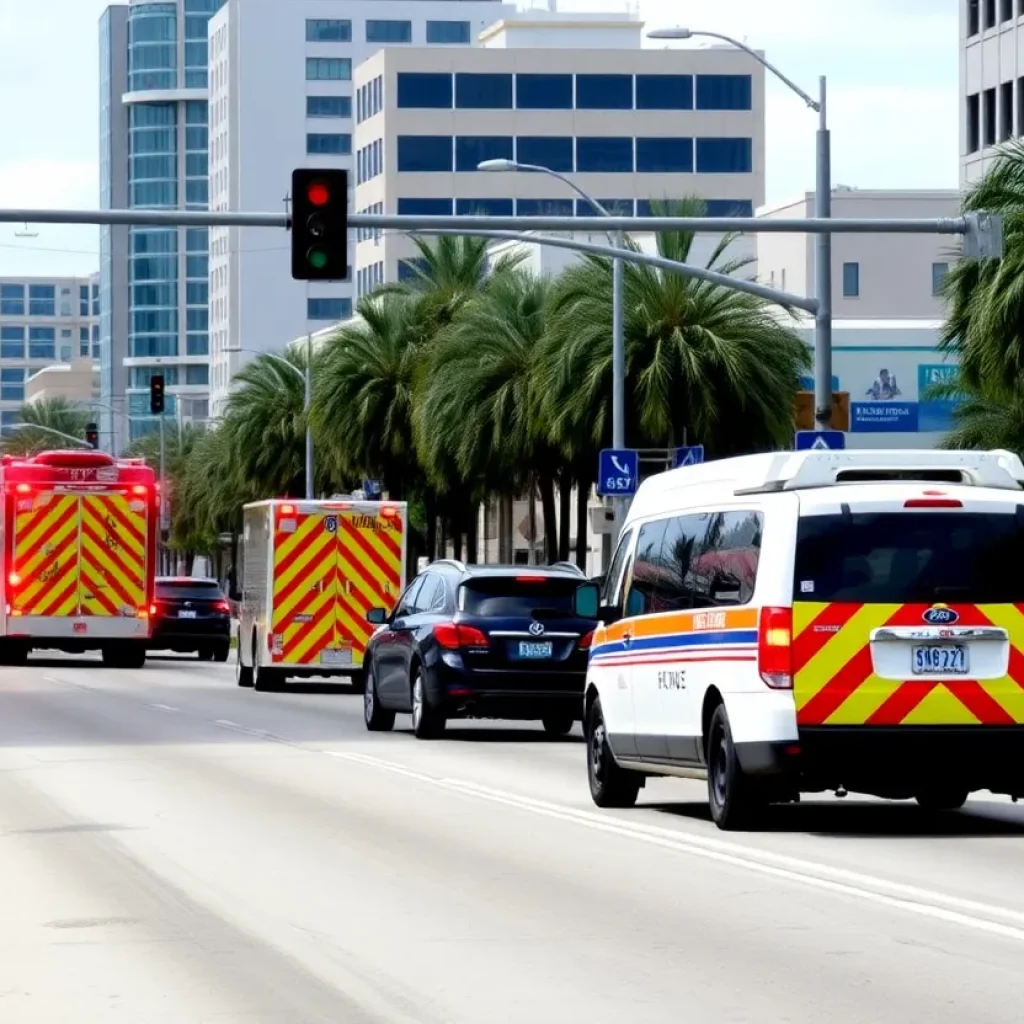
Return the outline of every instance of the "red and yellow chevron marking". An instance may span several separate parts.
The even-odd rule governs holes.
[[[42,616],[74,616],[77,612],[79,601],[79,563],[78,552],[79,500],[76,496],[44,492],[31,497],[16,498],[15,527],[13,545],[13,572],[21,580],[13,589],[12,610],[23,615]]]
[[[959,626],[994,626],[1006,629],[1010,640],[1008,674],[998,679],[941,682],[925,678],[887,681],[874,674],[869,639],[872,630],[885,626],[922,627],[922,615],[929,605],[796,602],[794,606],[794,691],[799,726],[866,726],[1024,725],[1024,605],[956,605]]]
[[[80,607],[82,615],[99,616],[135,615],[146,603],[147,522],[146,502],[140,499],[132,500],[121,494],[95,494],[81,496],[80,581]]]

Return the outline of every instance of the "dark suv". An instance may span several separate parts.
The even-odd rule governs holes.
[[[152,628],[149,650],[169,650],[175,652],[197,652],[201,660],[227,661],[230,649],[232,616],[231,607],[217,580],[194,577],[157,577],[155,581],[155,601],[151,610]]]
[[[397,713],[411,713],[416,737],[431,738],[441,735],[448,720],[462,718],[540,720],[549,734],[564,735],[582,718],[585,674],[595,621],[575,616],[573,595],[586,578],[575,566],[468,566],[452,559],[434,562],[411,582],[391,614],[378,607],[367,614],[368,621],[378,626],[366,647],[365,724],[370,731],[391,730]]]

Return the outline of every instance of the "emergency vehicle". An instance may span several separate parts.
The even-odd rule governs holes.
[[[392,610],[405,586],[407,507],[404,502],[351,499],[330,500],[266,500],[244,506],[240,606],[236,678],[238,685],[264,690],[277,687],[291,677],[344,675],[362,684],[364,652],[374,627],[367,622],[367,611],[382,606]]]
[[[1024,463],[1010,452],[822,450],[732,458],[658,474],[640,485],[602,589],[583,583],[576,595],[577,612],[599,617],[590,656],[584,708],[591,796],[602,807],[633,806],[648,775],[706,780],[712,816],[720,828],[740,828],[770,803],[798,801],[801,793],[833,791],[911,800],[934,812],[958,809],[975,790],[1024,796]]]
[[[105,665],[137,669],[145,664],[155,572],[158,490],[155,475],[142,459],[118,459],[99,451],[53,451],[24,458],[5,455],[0,463],[0,490],[3,502],[0,529],[4,564],[2,616],[0,620],[0,659],[5,664],[23,664],[32,649],[56,649],[72,653],[100,649]]]

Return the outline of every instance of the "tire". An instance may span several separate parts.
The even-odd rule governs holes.
[[[105,647],[101,649],[103,664],[108,667],[130,670],[136,670],[144,667],[146,659],[146,648],[143,644],[129,641],[122,645]]]
[[[421,669],[417,667],[414,671],[411,686],[413,731],[416,738],[425,740],[439,738],[443,735],[446,725],[446,718],[436,709],[431,707],[427,702]]]
[[[630,808],[635,806],[643,780],[639,774],[623,768],[617,763],[608,742],[602,707],[598,697],[591,706],[586,719],[587,751],[587,769],[590,792],[594,804],[602,808]]]
[[[575,723],[574,719],[571,715],[563,714],[550,714],[541,719],[545,732],[552,736],[562,737],[570,733]]]
[[[368,686],[369,668],[365,665],[364,668],[352,672],[349,677],[349,682],[352,688],[355,693],[365,695],[367,684]]]
[[[241,641],[239,637],[239,643],[236,652],[236,661],[235,672],[236,684],[240,687],[252,687],[254,683],[254,672],[252,666],[244,666],[241,657]]]
[[[230,650],[230,643],[226,642],[215,647],[211,652],[211,660],[220,663],[225,663],[229,660]]]
[[[727,831],[743,829],[749,826],[765,805],[758,795],[753,783],[742,771],[733,742],[727,713],[724,705],[720,705],[714,710],[709,729],[707,748],[707,772],[709,803],[712,819],[719,829]]]
[[[380,704],[377,692],[375,677],[372,667],[368,665],[365,673],[364,706],[364,722],[367,730],[373,732],[386,732],[392,730],[395,720],[395,712],[384,708]]]
[[[5,666],[17,667],[26,665],[29,653],[29,649],[27,645],[21,643],[6,641],[0,648],[0,665]]]
[[[969,796],[968,790],[954,787],[944,787],[921,792],[915,796],[916,801],[922,810],[933,813],[956,811],[963,807]]]

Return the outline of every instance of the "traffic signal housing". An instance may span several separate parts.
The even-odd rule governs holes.
[[[157,415],[163,414],[165,407],[165,380],[163,375],[153,375],[150,379],[150,414]]]
[[[308,281],[340,281],[348,278],[348,172],[343,169],[295,169],[292,174],[291,201],[291,251],[293,279]]]
[[[91,422],[86,424],[85,431],[85,440],[93,449],[98,449],[99,445],[99,434],[97,424]]]

